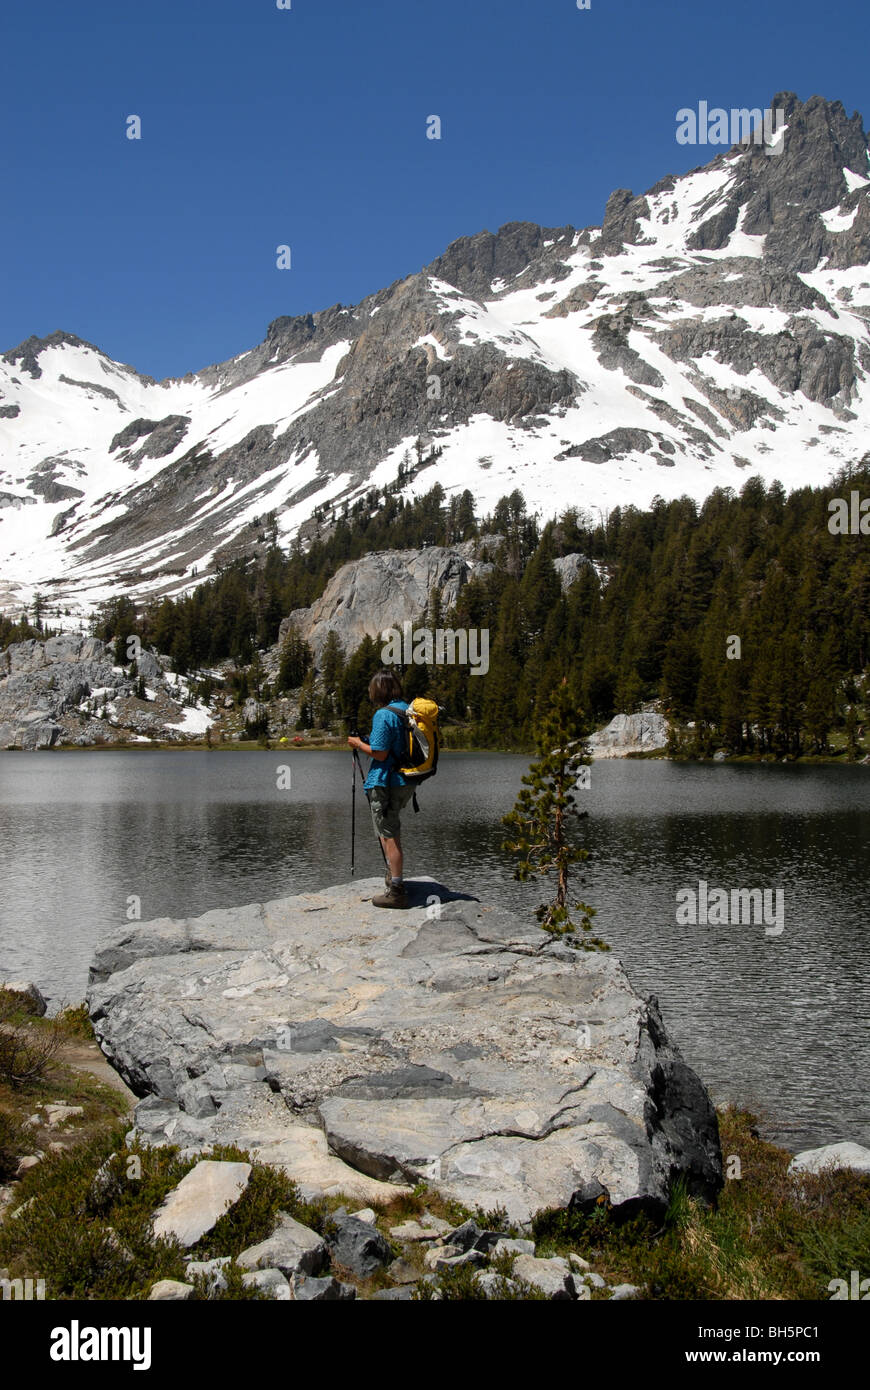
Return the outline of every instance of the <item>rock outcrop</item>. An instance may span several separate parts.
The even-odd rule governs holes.
[[[135,669],[114,666],[112,651],[99,639],[77,633],[64,633],[41,641],[33,639],[9,645],[0,655],[0,749],[39,749],[69,743],[85,746],[131,738],[183,741],[184,716],[182,683],[177,680],[172,693],[163,665],[153,653],[142,649]],[[151,690],[144,700],[137,697],[137,682],[141,676]],[[198,723],[212,722],[204,712]]]
[[[588,741],[594,759],[622,757],[632,754],[657,750],[666,747],[668,739],[668,723],[664,716],[653,711],[645,711],[631,715],[617,714],[607,726],[591,735]]]
[[[511,913],[450,892],[431,879],[408,884],[414,906],[402,914],[372,908],[373,880],[184,920],[163,919],[121,928],[102,942],[94,962],[88,998],[96,1033],[106,1057],[142,1099],[136,1110],[135,1128],[147,1144],[175,1143],[200,1153],[215,1143],[235,1143],[292,1175],[308,1193],[345,1192],[359,1201],[382,1200],[422,1180],[471,1207],[504,1207],[513,1221],[526,1224],[540,1208],[593,1207],[603,1197],[623,1211],[664,1212],[673,1180],[684,1176],[690,1192],[710,1200],[722,1182],[716,1117],[703,1086],[669,1038],[655,999],[640,1000],[614,956],[573,951]]]
[[[322,596],[310,607],[293,611],[280,625],[278,650],[291,625],[308,641],[318,662],[330,631],[335,631],[347,654],[352,653],[366,635],[378,638],[386,628],[400,628],[403,622],[424,619],[431,596],[437,588],[441,591],[442,610],[446,613],[472,575],[486,573],[492,566],[476,558],[482,542],[473,541],[448,548],[433,546],[418,550],[375,552],[343,565],[329,582]]]

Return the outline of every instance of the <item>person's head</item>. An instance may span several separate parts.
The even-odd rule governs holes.
[[[392,700],[402,699],[402,688],[396,674],[383,668],[371,680],[368,689],[369,701],[374,707],[378,708],[388,705]]]

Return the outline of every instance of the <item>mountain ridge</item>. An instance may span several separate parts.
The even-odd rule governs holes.
[[[65,330],[25,341],[0,356],[0,610],[14,611],[40,588],[54,603],[86,609],[123,590],[142,600],[187,591],[217,564],[257,550],[267,530],[284,544],[306,531],[315,507],[325,514],[393,484],[416,439],[438,455],[438,477],[448,492],[470,486],[483,507],[518,487],[533,507],[550,514],[569,504],[602,509],[685,492],[699,500],[717,486],[740,486],[748,470],[792,487],[819,481],[858,454],[870,420],[870,178],[862,119],[836,103],[779,92],[771,104],[785,114],[780,155],[744,140],[682,176],[667,175],[641,195],[617,188],[608,199],[601,226],[581,229],[514,222],[453,241],[430,265],[350,305],[271,320],[263,342],[222,363],[157,383]]]

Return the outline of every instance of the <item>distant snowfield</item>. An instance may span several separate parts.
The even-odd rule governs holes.
[[[217,722],[209,713],[205,707],[186,707],[183,711],[182,720],[165,724],[167,728],[174,729],[188,735],[203,734]]]
[[[501,277],[479,301],[430,274],[425,286],[437,331],[415,332],[389,348],[416,362],[425,347],[433,374],[453,363],[456,350],[491,344],[510,365],[528,361],[552,373],[569,373],[577,384],[573,404],[552,406],[522,427],[479,414],[452,426],[449,401],[430,436],[441,452],[436,464],[418,471],[403,491],[418,496],[438,481],[449,494],[471,489],[479,516],[516,488],[544,519],[575,506],[597,518],[618,506],[647,507],[656,496],[704,499],[716,487],[739,489],[751,473],[793,488],[823,484],[834,470],[866,453],[870,421],[870,389],[862,366],[852,398],[825,406],[777,389],[757,367],[742,376],[713,353],[679,364],[662,352],[655,337],[683,319],[706,323],[736,315],[752,332],[771,336],[786,331],[792,315],[771,307],[691,306],[661,287],[683,271],[739,256],[747,270],[763,253],[764,237],[745,234],[741,219],[722,250],[693,251],[687,244],[698,225],[726,207],[740,155],[676,180],[674,188],[648,197],[650,217],[640,219],[640,243],[596,260],[578,234],[562,261],[568,275],[515,289]],[[194,377],[155,385],[89,347],[55,344],[39,352],[40,378],[0,359],[0,408],[19,407],[17,418],[0,418],[0,610],[17,611],[41,588],[81,615],[123,588],[122,571],[136,571],[139,597],[167,591],[167,569],[179,568],[172,592],[185,592],[203,579],[214,556],[255,518],[274,511],[280,543],[287,546],[317,505],[353,499],[394,482],[405,453],[414,451],[415,429],[361,477],[310,449],[287,455],[251,482],[224,471],[163,534],[100,557],[92,554],[100,527],[128,513],[127,493],[173,469],[195,444],[217,458],[260,426],[270,429],[276,445],[306,413],[346,388],[340,371],[354,337],[327,347],[318,361],[274,363],[235,388]],[[818,331],[852,338],[858,362],[870,360],[870,268],[830,269],[823,264],[800,277],[828,303],[797,315]],[[595,321],[622,308],[625,294],[644,293],[649,309],[628,331],[628,346],[662,378],[662,385],[637,387],[623,371],[604,368],[596,352]],[[115,435],[138,417],[158,422],[171,414],[191,421],[172,454],[131,466],[109,449]],[[653,446],[597,465],[569,452],[619,427],[649,432]],[[750,391],[777,411],[742,431],[711,401],[710,389],[735,399]],[[829,232],[851,228],[858,209],[839,207],[822,215]],[[215,545],[192,561],[187,538],[205,522]],[[82,493],[50,503],[39,492],[40,478]],[[602,287],[587,304],[581,294],[562,317],[552,313],[572,292],[594,283]],[[845,169],[848,193],[870,188],[870,179]],[[705,430],[710,442],[705,449],[683,425]],[[51,529],[74,507],[61,534]],[[728,280],[742,278],[728,265]]]

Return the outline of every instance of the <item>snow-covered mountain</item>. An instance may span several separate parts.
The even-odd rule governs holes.
[[[215,563],[264,544],[261,520],[273,512],[279,538],[289,542],[320,505],[340,502],[395,481],[400,463],[420,436],[439,451],[436,465],[415,471],[406,491],[472,489],[480,513],[516,487],[545,517],[570,504],[596,511],[686,494],[700,500],[718,485],[738,489],[751,472],[791,487],[824,482],[833,470],[865,454],[870,423],[870,170],[862,119],[836,103],[779,93],[771,103],[786,114],[777,155],[751,142],[734,146],[685,176],[665,178],[641,197],[619,189],[609,198],[602,227],[580,230],[515,223],[454,242],[432,265],[349,307],[274,321],[263,343],[224,364],[158,384],[66,332],[27,341],[0,358],[0,608],[15,611],[39,589],[54,603],[83,609],[118,591],[145,597],[191,588]]]

